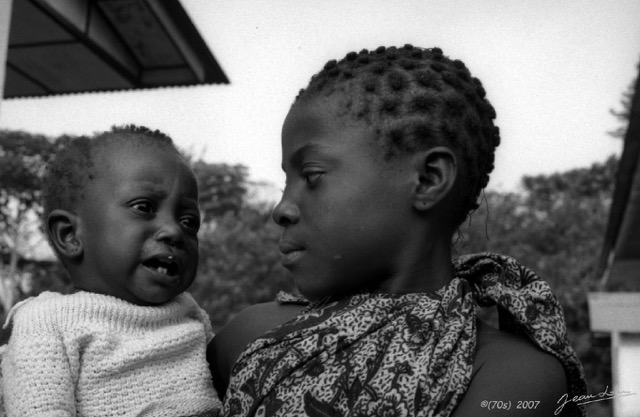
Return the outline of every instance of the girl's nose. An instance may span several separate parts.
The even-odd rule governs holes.
[[[276,224],[280,226],[285,227],[289,225],[298,223],[300,217],[300,213],[297,205],[295,204],[287,198],[285,193],[282,198],[278,204],[274,208],[272,213],[272,217]]]

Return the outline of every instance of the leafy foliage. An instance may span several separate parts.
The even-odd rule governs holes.
[[[24,132],[17,132],[2,130],[0,134],[0,176],[2,180],[0,184],[0,234],[3,244],[2,249],[6,254],[10,249],[11,244],[9,240],[15,235],[15,230],[30,210],[39,215],[41,209],[40,198],[45,165],[52,154],[54,147],[53,143],[45,137],[40,135],[34,136]]]
[[[278,290],[292,290],[292,281],[286,277],[286,272],[280,263],[280,257],[277,245],[280,234],[279,228],[271,221],[271,209],[262,202],[249,203],[248,189],[249,185],[247,169],[242,165],[213,164],[199,160],[192,165],[199,182],[200,205],[203,216],[203,224],[199,235],[200,243],[200,256],[198,277],[190,289],[194,297],[209,314],[214,328],[222,327],[233,315],[252,304],[274,300]]]
[[[620,100],[620,110],[612,109],[609,110],[610,114],[614,116],[621,124],[614,130],[608,132],[609,135],[615,138],[624,138],[626,133],[631,112],[631,105],[633,98],[636,82],[634,79],[630,84],[625,92],[624,91]],[[637,67],[640,68],[640,63]]]
[[[228,212],[237,214],[243,205],[247,193],[248,175],[247,168],[241,165],[213,164],[200,160],[191,163],[199,184],[200,204],[202,216],[205,221],[210,221],[223,216]]]
[[[277,244],[281,233],[271,219],[270,210],[265,206],[244,206],[236,213],[228,213],[214,222],[206,225],[201,234],[199,275],[190,291],[209,314],[215,329],[221,327],[236,313],[252,304],[274,300],[278,290],[291,290],[294,286],[281,265]]]
[[[0,130],[0,281],[0,304],[4,310],[8,309],[20,298],[24,296],[23,283],[25,276],[19,269],[20,260],[31,253],[42,235],[39,230],[40,222],[39,217],[42,211],[41,198],[42,181],[46,164],[55,151],[55,142],[41,135],[33,135],[20,131]]]

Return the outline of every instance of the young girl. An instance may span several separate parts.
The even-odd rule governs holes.
[[[496,115],[479,80],[473,77],[461,61],[448,59],[439,48],[423,49],[406,45],[401,48],[379,48],[374,51],[351,52],[341,61],[329,61],[297,98],[285,120],[282,132],[282,165],[286,175],[286,188],[272,216],[283,229],[280,245],[283,265],[291,271],[299,292],[310,302],[302,308],[298,300],[280,296],[279,304],[257,305],[239,314],[212,342],[209,352],[217,386],[223,390],[229,382],[222,415],[233,416],[487,416],[516,415],[521,416],[580,415],[583,411],[571,400],[562,407],[561,398],[586,393],[582,368],[567,340],[562,310],[546,283],[510,257],[493,254],[466,256],[452,261],[452,236],[469,212],[478,207],[477,200],[493,169],[494,151],[500,139],[493,121]],[[504,329],[498,330],[476,319],[475,306],[498,305]]]
[[[51,245],[69,273],[76,292],[69,295],[48,292],[17,304],[10,312],[6,323],[13,321],[12,335],[2,361],[5,411],[9,416],[217,416],[220,406],[205,359],[206,344],[213,336],[208,316],[185,291],[194,280],[198,261],[198,233],[200,219],[196,178],[168,136],[142,127],[126,126],[88,138],[75,139],[64,147],[49,166],[44,193],[46,227]]]

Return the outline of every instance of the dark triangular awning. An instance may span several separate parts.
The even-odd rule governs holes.
[[[620,287],[629,290],[640,291],[640,74],[636,81],[629,111],[629,123],[624,140],[624,147],[620,160],[605,239],[599,267],[600,272],[605,274],[603,281],[607,289]]]
[[[27,97],[86,92],[111,91],[171,86],[228,83],[229,81],[178,0],[13,0],[4,90],[4,98]]]

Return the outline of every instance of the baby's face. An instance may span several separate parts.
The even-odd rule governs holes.
[[[111,295],[139,305],[153,305],[166,302],[187,289],[195,278],[198,260],[198,241],[197,234],[200,223],[197,184],[193,174],[181,158],[172,152],[162,148],[124,146],[119,148],[103,150],[97,159],[95,179],[87,184],[84,198],[79,208],[79,231],[83,246],[82,276],[75,277],[74,283],[79,289]]]

